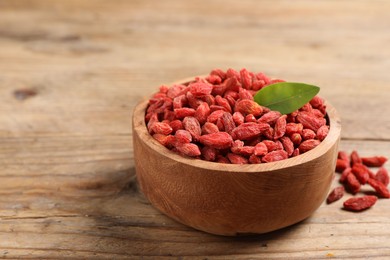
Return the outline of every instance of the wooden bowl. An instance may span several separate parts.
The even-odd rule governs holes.
[[[203,231],[220,235],[232,235],[255,233],[264,233],[276,230],[293,224],[303,220],[311,215],[321,204],[325,199],[329,190],[334,173],[341,128],[340,120],[335,109],[327,102],[327,116],[330,123],[330,130],[328,136],[314,149],[296,157],[272,163],[239,165],[210,162],[197,159],[185,158],[169,150],[156,141],[148,132],[144,120],[145,110],[149,101],[145,100],[136,105],[133,116],[133,141],[136,171],[137,176],[141,189],[152,205],[168,216],[184,224]]]

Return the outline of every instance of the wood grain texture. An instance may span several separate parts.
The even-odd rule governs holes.
[[[209,0],[206,5],[203,1],[128,1],[78,0],[62,1],[40,0],[2,0],[0,4],[0,192],[0,256],[6,258],[56,259],[60,258],[83,259],[87,258],[110,259],[232,259],[324,259],[335,258],[358,259],[387,259],[390,255],[390,209],[388,200],[380,200],[375,207],[359,215],[341,210],[342,201],[322,206],[307,220],[291,227],[268,234],[249,237],[227,238],[211,235],[188,228],[166,217],[153,208],[139,192],[136,184],[132,141],[131,116],[135,104],[155,91],[159,85],[183,78],[207,73],[213,68],[246,68],[293,81],[312,83],[321,86],[321,94],[336,107],[341,116],[343,126],[341,148],[350,151],[357,148],[362,155],[383,155],[390,157],[390,121],[388,103],[390,99],[389,49],[390,1],[305,1],[231,1]]]

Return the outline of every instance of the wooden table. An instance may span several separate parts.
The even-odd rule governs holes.
[[[147,259],[263,259],[322,259],[335,258],[358,259],[390,259],[390,200],[381,199],[371,210],[358,214],[342,211],[342,200],[330,205],[323,204],[311,217],[299,224],[268,234],[235,238],[210,235],[178,224],[155,210],[140,193],[136,183],[132,145],[131,116],[135,104],[155,91],[160,84],[209,72],[213,68],[245,68],[293,81],[309,82],[321,86],[321,94],[337,108],[342,118],[342,134],[341,149],[349,151],[356,149],[363,155],[384,155],[390,158],[390,72],[390,1],[218,1],[89,1],[83,0],[61,1],[44,0],[30,1],[2,0],[0,5],[0,255],[4,258],[25,258],[46,259],[50,258]]]

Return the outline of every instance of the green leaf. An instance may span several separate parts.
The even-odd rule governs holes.
[[[272,110],[280,111],[283,114],[288,114],[293,112],[305,105],[307,103],[319,92],[320,88],[316,86],[302,83],[286,82],[277,82],[279,83],[272,84],[263,88],[256,93],[254,97],[255,102]]]

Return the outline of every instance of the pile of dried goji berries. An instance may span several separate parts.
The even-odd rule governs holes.
[[[323,100],[317,96],[298,110],[285,116],[277,111],[273,111],[256,103],[253,98],[254,94],[262,88],[274,83],[284,81],[277,79],[271,79],[262,73],[252,73],[245,69],[238,71],[231,69],[224,71],[215,68],[207,77],[197,77],[191,82],[184,84],[177,84],[169,87],[164,85],[160,87],[160,91],[152,96],[149,102],[145,117],[149,133],[164,146],[180,154],[209,161],[236,164],[273,162],[293,157],[313,149],[328,135],[329,127],[325,118],[326,112],[326,107]]]
[[[343,205],[346,210],[355,211],[361,211],[371,207],[375,204],[378,198],[390,198],[390,193],[387,187],[389,183],[389,175],[384,165],[388,158],[382,156],[366,157],[360,157],[356,150],[349,155],[343,151],[339,151],[336,167],[336,171],[342,174],[340,175],[339,182],[344,185],[334,188],[328,196],[327,201],[328,204],[338,200],[342,198],[345,190],[354,195],[360,192],[363,185],[367,184],[373,188],[372,193],[374,194],[351,198],[345,201]],[[376,173],[375,173],[368,167],[379,167]]]

